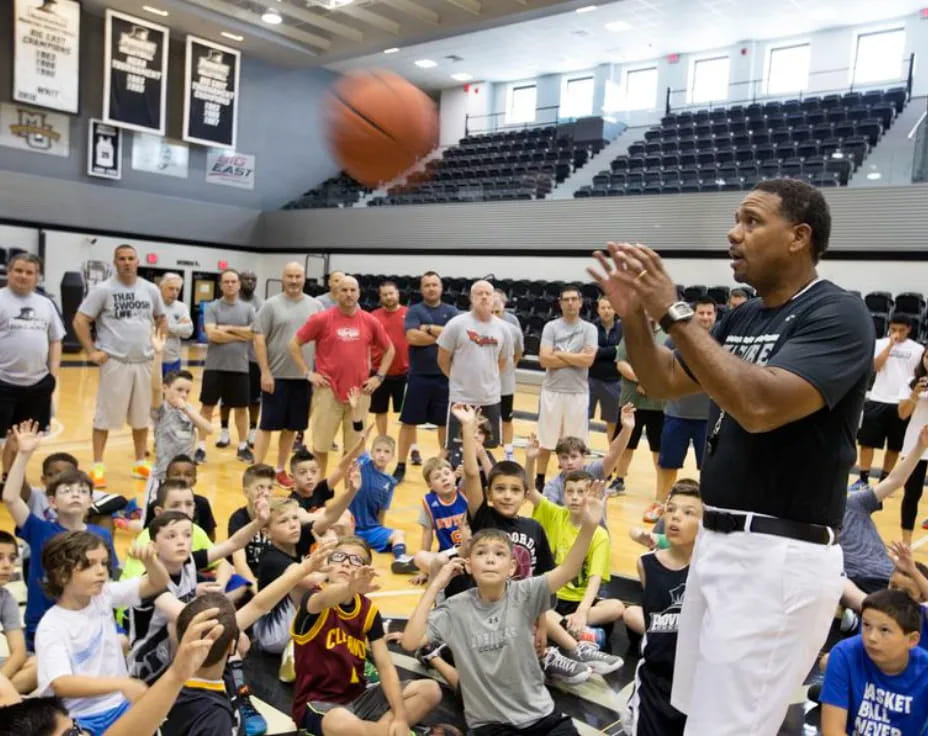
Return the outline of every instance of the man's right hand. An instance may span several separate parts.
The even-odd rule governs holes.
[[[262,373],[260,380],[261,390],[269,394],[273,393],[275,388],[275,384],[273,376],[269,373],[266,374]]]
[[[109,356],[106,352],[98,350],[92,350],[88,356],[90,361],[96,365],[101,366],[109,360]]]
[[[322,374],[315,372],[310,372],[307,376],[307,380],[317,389],[325,387],[331,387],[329,380]]]

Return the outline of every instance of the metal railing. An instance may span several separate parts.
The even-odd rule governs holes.
[[[912,183],[928,182],[928,97],[925,97],[925,108],[918,120],[909,133],[907,137],[915,140],[912,164]]]
[[[558,114],[560,105],[539,107],[535,108],[535,118],[531,121],[510,123],[506,121],[507,111],[476,115],[466,114],[465,119],[465,136],[475,134],[494,132],[501,129],[513,130],[555,126],[560,122]]]

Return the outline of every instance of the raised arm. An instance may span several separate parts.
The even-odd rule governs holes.
[[[355,445],[341,458],[339,462],[327,477],[326,481],[330,489],[334,490],[337,485],[346,476],[357,459],[365,450],[367,441],[374,425],[372,424],[362,430]],[[349,403],[352,407],[352,417],[353,423],[362,421],[361,406],[357,399],[359,395],[357,388],[351,388],[349,392]],[[354,404],[350,403],[354,400]]]
[[[326,609],[334,606],[356,594],[376,589],[373,580],[379,575],[372,566],[367,565],[352,569],[348,581],[330,584],[320,591],[312,594],[306,604],[306,611],[311,614],[317,614]]]
[[[895,566],[901,571],[913,579],[920,591],[923,598],[928,600],[928,578],[925,577],[915,564],[912,554],[911,547],[903,542],[894,541],[889,544],[889,554]]]
[[[477,418],[476,411],[471,407],[461,404],[454,404],[451,410],[461,425],[462,449],[462,463],[464,470],[464,494],[467,500],[469,513],[472,517],[484,502],[484,494],[480,476],[480,471],[477,457],[475,433]]]
[[[587,553],[594,534],[603,516],[604,506],[603,496],[604,492],[604,481],[595,481],[586,496],[579,533],[562,563],[553,570],[546,574],[549,590],[553,594],[580,574]]]
[[[608,478],[626,449],[635,425],[635,406],[629,402],[621,407],[620,416],[621,429],[612,440],[603,459],[603,477]]]
[[[313,532],[317,537],[323,534],[337,523],[359,491],[362,484],[360,470],[356,464],[349,472],[346,489],[324,504],[313,525]]]
[[[877,499],[881,502],[899,488],[903,486],[928,448],[928,425],[924,425],[919,432],[917,441],[901,462],[897,463],[889,475],[874,488],[874,493]]]
[[[162,371],[163,353],[165,345],[165,338],[156,331],[153,330],[151,341],[153,352],[151,392],[151,403],[152,409],[159,409],[163,402],[163,382]]]
[[[883,368],[890,355],[893,348],[896,344],[894,337],[890,336],[885,347],[880,352],[875,355],[874,360],[873,369],[875,373],[880,372]]]
[[[166,589],[170,581],[169,574],[157,555],[154,545],[150,543],[144,544],[135,542],[130,549],[127,555],[141,561],[147,573],[140,579],[139,592],[140,598],[145,599],[153,597]]]
[[[402,647],[408,651],[414,651],[427,643],[427,623],[429,614],[432,610],[437,596],[448,584],[453,577],[464,573],[465,569],[463,559],[456,557],[443,566],[428,585],[407,622],[400,642]]]
[[[38,424],[32,421],[28,421],[19,425],[11,427],[10,431],[18,446],[18,450],[3,487],[3,501],[11,515],[16,526],[21,527],[25,524],[30,514],[28,506],[21,496],[21,491],[24,483],[26,467],[31,457],[41,442]]]
[[[260,498],[255,503],[255,517],[252,521],[245,525],[227,539],[211,547],[207,553],[209,563],[226,558],[238,549],[242,549],[267,525],[270,515],[269,504],[267,498]]]
[[[528,439],[525,450],[525,464],[524,469],[527,482],[527,498],[531,503],[533,508],[538,506],[544,497],[542,493],[538,491],[534,481],[537,459],[540,453],[540,443],[535,432],[532,432]]]

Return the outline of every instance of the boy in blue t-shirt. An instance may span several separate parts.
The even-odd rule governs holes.
[[[918,647],[922,618],[918,604],[906,593],[896,590],[885,590],[869,595],[862,604],[862,630],[860,636],[842,641],[830,652],[821,698],[823,707],[821,725],[823,736],[878,734],[882,736],[923,736],[928,728],[928,652]]]

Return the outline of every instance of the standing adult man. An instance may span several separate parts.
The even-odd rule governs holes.
[[[449,393],[448,428],[446,445],[452,466],[456,467],[460,463],[461,443],[461,426],[450,410],[450,404],[461,403],[479,407],[489,424],[489,433],[484,443],[487,449],[498,447],[501,435],[501,376],[507,361],[513,358],[513,344],[510,331],[505,322],[492,314],[493,285],[485,280],[478,280],[470,288],[471,311],[456,316],[449,321],[439,337],[437,362],[440,369],[449,379]]]
[[[825,639],[842,587],[842,557],[834,531],[842,522],[847,474],[854,459],[854,436],[872,366],[873,326],[862,300],[817,276],[816,264],[827,247],[831,222],[827,204],[819,191],[799,180],[762,181],[742,200],[728,235],[735,280],[753,285],[759,296],[729,313],[711,334],[692,321],[692,309],[677,300],[675,287],[658,255],[643,245],[609,244],[610,263],[602,253],[595,254],[606,274],[591,270],[623,321],[630,361],[652,395],[672,398],[704,390],[712,400],[701,492],[707,507],[690,569],[679,625],[672,704],[687,715],[686,735],[769,736],[778,732],[793,694],[811,667]],[[645,313],[657,317],[676,344],[676,353],[654,342]]]
[[[593,420],[597,404],[600,410],[600,417],[606,424],[606,434],[610,439],[614,437],[619,415],[620,376],[616,367],[616,349],[622,337],[621,322],[615,318],[615,312],[607,298],[600,296],[597,300],[597,310],[598,320],[595,324],[598,335],[598,348],[594,361],[589,370],[589,418]],[[610,493],[624,493],[624,478],[616,475],[609,487]]]
[[[540,391],[537,430],[540,447],[537,469],[536,484],[540,492],[544,485],[544,479],[549,458],[559,439],[565,436],[577,437],[585,443],[588,435],[589,420],[588,411],[589,398],[588,375],[598,350],[597,330],[593,324],[580,318],[582,296],[579,286],[569,285],[561,290],[559,301],[562,316],[545,323],[542,333],[539,352],[539,363],[546,371]]]
[[[859,454],[859,478],[850,488],[855,491],[864,490],[869,486],[869,476],[875,448],[885,449],[880,480],[884,480],[894,467],[902,448],[909,419],[902,419],[898,412],[899,397],[906,395],[914,372],[918,368],[924,348],[910,337],[912,326],[910,319],[904,315],[893,315],[889,320],[888,335],[877,340],[874,349],[873,367],[875,378],[864,405],[862,421],[857,438],[860,445]]]
[[[513,420],[514,402],[514,396],[516,389],[516,367],[524,352],[524,336],[515,316],[505,312],[505,295],[498,289],[494,292],[492,314],[505,322],[511,333],[513,344],[513,354],[511,359],[507,360],[501,375],[501,413],[502,439],[505,460],[514,460],[513,440],[514,434]],[[513,318],[514,324],[507,316]]]
[[[49,298],[35,292],[42,272],[42,260],[32,253],[19,253],[11,257],[7,265],[8,285],[0,290],[0,441],[6,438],[9,428],[29,420],[36,421],[43,432],[51,423],[52,397],[56,387],[61,357],[61,344],[65,331],[59,314]],[[4,473],[9,469],[17,450],[12,436],[4,443],[2,463]]]
[[[361,387],[362,393],[360,406],[364,414],[369,409],[371,393],[382,385],[395,355],[395,350],[382,324],[373,316],[358,307],[359,285],[354,277],[346,276],[339,282],[336,307],[313,314],[290,340],[289,349],[291,357],[314,389],[313,407],[310,422],[313,450],[322,478],[325,474],[328,454],[338,429],[342,426],[343,446],[346,450],[356,443],[361,429],[353,426],[352,409],[348,401],[349,390]],[[311,340],[316,343],[316,370],[310,370],[301,347]],[[383,358],[372,370],[370,355],[376,345],[382,352]]]
[[[338,288],[342,280],[345,276],[344,272],[338,271],[333,271],[328,276],[327,283],[329,290],[327,293],[320,295],[317,299],[323,307],[323,309],[329,309],[337,304]]]
[[[110,429],[120,429],[127,421],[132,430],[135,459],[131,472],[133,477],[147,479],[151,469],[145,457],[151,406],[152,332],[154,328],[164,330],[165,312],[160,292],[154,284],[137,276],[139,260],[134,247],[125,243],[116,248],[114,254],[115,274],[90,290],[79,307],[73,321],[74,331],[90,361],[100,366],[98,394],[92,432],[93,464],[89,474],[97,488],[106,487],[104,453]],[[96,343],[91,336],[91,324],[96,324]]]
[[[166,322],[166,336],[163,354],[162,371],[163,375],[181,370],[181,340],[188,338],[192,335],[194,327],[187,306],[178,299],[183,286],[183,278],[177,273],[169,272],[162,277],[160,284],[160,291],[165,306]]]
[[[400,412],[403,404],[409,366],[409,346],[406,338],[405,323],[408,307],[399,303],[400,294],[396,285],[393,281],[383,281],[378,288],[381,307],[370,312],[383,326],[396,352],[383,383],[372,393],[370,409],[375,418],[377,434],[388,435],[387,421],[390,402],[392,398],[393,412]],[[371,357],[372,365],[380,365],[383,355],[379,348],[375,345]]]
[[[664,416],[657,467],[657,489],[656,500],[661,506],[661,514],[670,491],[684,462],[689,447],[692,442],[698,468],[702,469],[706,436],[706,427],[709,411],[709,397],[703,392],[668,400],[664,406]],[[694,321],[709,332],[715,326],[717,312],[716,303],[710,297],[701,297],[693,304],[695,312]],[[669,350],[676,348],[671,337],[664,343]]]
[[[255,354],[259,365],[262,394],[261,418],[254,449],[255,463],[263,463],[269,448],[272,432],[279,431],[276,476],[277,483],[284,488],[292,488],[293,482],[286,470],[296,432],[305,431],[308,422],[312,389],[299,366],[292,359],[289,352],[289,342],[298,329],[314,314],[323,309],[316,299],[304,293],[305,271],[299,263],[292,262],[285,265],[282,276],[283,292],[268,299],[259,311],[253,325]],[[307,343],[303,348],[304,359],[307,365],[314,365],[314,343]]]
[[[221,298],[208,304],[204,316],[204,325],[208,341],[200,398],[202,415],[208,422],[212,420],[213,411],[219,402],[233,410],[238,440],[237,459],[252,464],[255,458],[248,446],[248,407],[250,403],[248,349],[253,337],[251,326],[255,317],[254,306],[239,299],[240,279],[238,272],[233,269],[227,269],[220,274]],[[198,464],[206,461],[205,432],[200,431],[199,440],[194,459]]]
[[[420,277],[420,291],[422,301],[409,307],[404,325],[409,346],[410,366],[408,373],[406,394],[400,416],[401,427],[398,442],[397,465],[392,475],[401,483],[405,475],[407,454],[412,450],[411,461],[413,465],[420,465],[422,460],[416,444],[417,425],[428,423],[438,426],[439,447],[445,447],[449,388],[447,379],[437,363],[438,350],[437,341],[445,326],[459,312],[454,306],[441,301],[443,286],[439,274],[434,271],[427,271]]]

